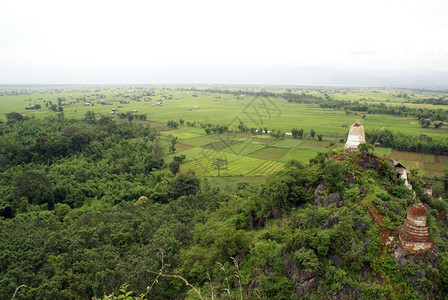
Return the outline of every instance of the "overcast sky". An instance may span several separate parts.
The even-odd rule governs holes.
[[[116,1],[78,0],[74,1],[32,0],[10,0],[2,2],[0,10],[0,83],[119,83],[157,81],[157,73],[172,69],[254,70],[279,66],[298,67],[308,66],[391,70],[424,69],[448,71],[448,0],[379,0],[371,1],[353,0],[259,1],[230,0],[222,1],[202,0],[176,1],[148,0],[142,1],[124,0]]]

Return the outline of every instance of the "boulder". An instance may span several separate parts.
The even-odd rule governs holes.
[[[355,230],[360,231],[364,233],[366,232],[366,227],[367,227],[365,223],[359,221],[355,223],[354,228]]]
[[[271,215],[274,219],[278,219],[281,218],[283,213],[281,208],[279,207],[274,207],[271,211]]]
[[[296,295],[299,297],[303,297],[309,293],[312,287],[313,288],[319,281],[319,279],[315,277],[309,280],[305,281],[305,282],[296,288]]]
[[[306,269],[302,269],[300,272],[300,276],[299,280],[302,282],[306,281],[314,277],[315,273],[316,272],[312,271]]]
[[[335,266],[339,265],[343,260],[343,258],[339,255],[329,255],[328,258],[329,259],[332,261]]]
[[[320,196],[316,197],[314,200],[313,204],[316,205],[322,205],[324,202],[324,198],[321,194]]]
[[[321,182],[317,187],[314,192],[314,197],[316,197],[322,195],[323,191],[328,187],[326,183],[325,182]]]
[[[323,205],[326,206],[328,206],[332,204],[336,204],[340,202],[342,199],[342,198],[341,194],[337,193],[332,193],[334,194],[330,194],[330,195],[326,201],[324,201]]]
[[[298,269],[294,261],[289,261],[285,264],[284,269],[284,274],[289,280],[296,281],[299,279],[297,275],[298,271]]]
[[[332,217],[328,219],[327,219],[322,226],[322,229],[324,229],[332,227],[339,223],[339,218],[337,217]]]
[[[359,165],[365,169],[371,169],[377,171],[378,171],[379,167],[379,164],[377,160],[374,156],[367,152],[362,152],[364,153],[361,153]]]

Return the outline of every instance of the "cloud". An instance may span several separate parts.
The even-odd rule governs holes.
[[[234,1],[217,2],[201,0],[183,1],[90,1],[84,0],[69,2],[48,0],[34,1],[17,0],[5,2],[0,13],[0,74],[5,75],[6,67],[20,78],[20,74],[27,78],[34,74],[36,82],[40,80],[39,73],[24,73],[26,69],[39,68],[49,74],[59,74],[59,68],[68,73],[84,73],[110,68],[132,70],[141,73],[146,69],[181,67],[230,67],[251,69],[279,65],[304,66],[377,68],[393,70],[420,67],[448,70],[448,59],[445,51],[448,47],[448,40],[443,38],[448,27],[448,5],[441,1],[392,1],[380,0],[372,2],[350,0],[332,1],[327,0],[309,1]]]

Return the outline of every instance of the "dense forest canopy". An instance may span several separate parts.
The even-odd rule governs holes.
[[[6,123],[0,126],[0,298],[9,300],[19,285],[27,285],[17,292],[15,299],[86,299],[131,291],[133,296],[144,294],[153,299],[197,298],[198,294],[176,275],[188,282],[204,298],[320,299],[325,298],[402,299],[444,298],[448,290],[448,234],[446,194],[448,190],[448,175],[440,181],[443,185],[435,199],[430,200],[423,190],[424,181],[415,170],[409,175],[417,198],[397,176],[387,158],[375,156],[367,146],[357,152],[344,154],[334,149],[319,154],[306,165],[291,160],[283,170],[269,176],[263,185],[240,184],[234,189],[218,189],[191,172],[170,172],[165,168],[172,162],[163,160],[171,145],[160,140],[159,133],[145,122],[115,121],[109,117],[80,120],[67,119],[61,114],[45,119],[28,118],[11,112]],[[419,254],[406,253],[401,250],[396,230],[403,224],[408,206],[422,200],[428,208],[428,227],[435,246],[431,251]],[[127,283],[124,292],[119,289]],[[183,162],[181,157],[172,161]]]

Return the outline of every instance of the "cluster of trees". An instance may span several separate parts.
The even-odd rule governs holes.
[[[317,103],[323,108],[329,108],[341,110],[361,112],[366,112],[370,114],[385,114],[403,116],[413,116],[420,120],[425,119],[429,119],[433,121],[443,121],[448,119],[448,113],[446,110],[438,109],[416,108],[410,107],[404,105],[398,106],[387,105],[383,103],[362,103],[358,101],[338,100],[334,100],[327,94],[325,94],[325,98],[315,96],[310,94],[303,93],[291,93],[293,92],[280,93],[264,91],[259,92],[238,90],[234,91],[218,89],[209,89],[201,90],[192,88],[190,89],[182,89],[184,90],[214,93],[231,94],[236,96],[245,95],[260,97],[281,98],[285,99],[290,103]],[[431,98],[417,101],[414,103],[427,103],[437,105],[446,105],[448,100],[440,98],[439,99]]]
[[[124,112],[122,112],[118,114],[118,115],[120,119],[126,119],[130,122],[134,120],[134,119],[142,121],[145,121],[147,118],[146,114],[137,114],[130,112],[122,113]]]
[[[179,126],[179,122],[172,120],[170,120],[167,122],[167,126],[170,128],[174,129],[178,127]]]
[[[441,98],[427,98],[418,100],[414,100],[410,101],[410,103],[419,104],[424,104],[441,105],[448,105],[448,99],[440,97]]]
[[[390,105],[388,106],[383,103],[376,104],[374,103],[362,103],[358,101],[338,100],[333,100],[329,101],[324,101],[319,104],[321,108],[329,108],[341,110],[361,112],[366,112],[370,114],[382,114],[402,116],[413,116],[420,120],[428,119],[434,121],[443,121],[448,119],[448,111],[440,109],[415,108],[406,106],[405,105],[399,106],[394,106]]]
[[[422,134],[418,136],[404,134],[399,132],[395,132],[387,129],[382,130],[366,130],[366,141],[372,144],[379,142],[382,147],[389,147],[396,150],[441,155],[446,155],[448,151],[448,138],[435,138]]]
[[[431,124],[431,120],[429,119],[422,118],[418,120],[422,128],[429,128]],[[435,122],[434,124],[434,128],[436,128],[436,129],[441,127],[445,124],[442,122]]]
[[[202,92],[211,93],[230,94],[236,96],[242,96],[240,95],[248,96],[268,98],[277,98],[279,97],[285,99],[291,103],[314,103],[318,102],[323,101],[323,97],[318,97],[313,95],[304,93],[305,92],[299,93],[295,93],[289,92],[283,93],[279,93],[268,91],[261,91],[237,90],[215,89],[202,89],[190,88],[188,89],[179,89],[181,90]]]
[[[293,138],[300,138],[300,139],[302,138],[304,134],[304,130],[301,128],[302,129],[292,128],[291,133]]]
[[[228,131],[228,126],[224,125],[214,125],[209,123],[205,123],[203,128],[204,128],[206,134],[208,135],[212,133],[217,133],[221,134]]]
[[[162,167],[165,151],[158,140],[158,132],[148,126],[126,122],[118,124],[109,117],[103,117],[97,121],[69,120],[60,115],[43,119],[26,118],[16,114],[8,115],[8,123],[0,127],[0,169],[7,178],[0,183],[3,191],[0,201],[0,215],[8,217],[20,212],[26,212],[30,206],[37,205],[51,209],[57,203],[64,203],[74,207],[82,206],[87,199],[107,198],[112,202],[121,202],[123,197],[130,199],[139,193],[139,185],[132,184],[133,188],[124,188],[134,180],[127,176],[147,175]]]
[[[13,113],[6,124],[0,125],[0,215],[0,298],[9,299],[19,285],[26,285],[16,295],[16,299],[65,299],[101,297],[113,293],[118,294],[121,284],[128,283],[133,295],[146,293],[151,299],[173,299],[193,295],[192,286],[205,297],[259,298],[280,299],[303,297],[318,298],[346,298],[384,299],[395,296],[397,288],[406,299],[443,298],[448,291],[448,249],[446,220],[439,216],[448,213],[446,200],[429,201],[428,222],[431,235],[437,244],[438,252],[409,256],[400,261],[382,247],[381,232],[395,232],[405,219],[407,206],[413,201],[413,195],[397,177],[387,160],[374,157],[368,153],[368,147],[360,147],[362,151],[342,156],[320,153],[306,165],[292,160],[282,171],[269,177],[262,186],[253,186],[246,182],[224,190],[211,186],[205,178],[199,178],[192,173],[178,173],[178,166],[186,157],[176,155],[169,165],[170,173],[163,169],[163,156],[170,151],[161,146],[157,132],[145,124],[129,122],[116,123],[106,116],[94,121],[66,119],[61,115],[41,120],[25,118]],[[423,181],[413,174],[411,181],[421,199],[427,201],[422,189]],[[374,222],[368,213],[373,206],[384,216],[383,223]],[[218,171],[226,167],[228,161],[215,159],[214,164]],[[417,281],[419,274],[427,274],[426,278]]]

